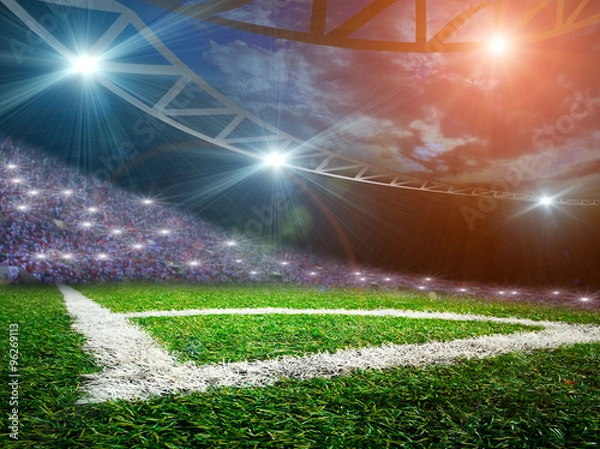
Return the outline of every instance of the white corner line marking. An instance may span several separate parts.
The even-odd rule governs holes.
[[[485,321],[533,326],[551,327],[558,324],[556,322],[546,321],[538,321],[526,319],[507,318],[470,314],[459,314],[451,312],[429,312],[395,309],[374,309],[370,310],[360,309],[317,309],[305,308],[299,309],[287,308],[264,307],[260,308],[190,309],[182,310],[131,312],[114,314],[127,318],[168,317],[182,317],[216,315],[255,315],[272,314],[295,315],[329,315],[393,317],[399,317],[423,319],[437,319],[459,321]]]
[[[309,379],[320,377],[328,378],[350,373],[357,369],[382,369],[405,366],[422,367],[434,364],[451,364],[460,359],[484,358],[515,351],[526,351],[555,348],[559,346],[600,341],[600,326],[572,324],[457,314],[384,310],[372,311],[344,311],[348,315],[357,315],[361,312],[365,315],[507,322],[543,326],[544,330],[503,335],[499,334],[442,342],[433,342],[422,344],[388,344],[369,348],[339,350],[334,353],[325,352],[299,357],[286,356],[271,360],[204,365],[200,366],[190,362],[180,363],[138,326],[126,320],[134,314],[117,314],[109,311],[70,287],[58,285],[64,297],[67,310],[74,320],[73,328],[87,338],[86,349],[93,354],[103,371],[85,377],[89,380],[81,387],[85,395],[80,403],[95,403],[110,400],[143,400],[155,395],[198,391],[202,392],[211,387],[243,387],[272,385],[282,378]],[[275,311],[299,311],[295,309],[233,309],[240,313],[280,313]],[[321,310],[316,313],[340,313],[333,310]],[[311,309],[298,309],[306,314]],[[376,315],[383,312],[390,315]]]

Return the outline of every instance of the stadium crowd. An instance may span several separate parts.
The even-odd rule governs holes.
[[[339,261],[296,250],[279,251],[267,248],[242,236],[232,236],[220,229],[176,208],[148,198],[141,198],[93,177],[87,177],[54,158],[0,134],[0,266],[18,267],[42,282],[76,283],[81,282],[108,282],[122,280],[185,281],[209,283],[259,283],[272,282],[319,286],[323,288],[340,287],[400,289],[410,289],[434,296],[438,294],[515,299],[533,302],[586,304],[595,308],[600,301],[582,292],[503,287],[464,283],[421,276],[386,272],[379,269],[351,266]]]

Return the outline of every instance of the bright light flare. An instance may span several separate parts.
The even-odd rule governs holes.
[[[189,262],[189,265],[193,267],[195,267],[199,265],[199,262],[195,260],[193,260]]]
[[[540,198],[539,203],[540,205],[548,207],[554,204],[554,200],[552,197],[544,196]]]
[[[71,190],[68,189],[63,191],[62,190],[62,194],[66,196],[69,196],[73,194],[74,192]]]
[[[133,247],[131,248],[138,250],[143,249],[144,246],[141,244],[135,244],[131,246]]]
[[[17,210],[21,211],[25,211],[29,210],[29,206],[25,205],[18,205],[17,208]]]
[[[286,160],[285,156],[279,153],[272,153],[268,155],[266,155],[263,159],[265,164],[274,168],[278,168],[285,164],[285,160]]]
[[[237,244],[237,242],[232,240],[230,240],[226,242],[226,245],[230,247],[236,246]]]
[[[503,54],[508,50],[509,46],[507,39],[501,36],[495,36],[489,43],[489,48],[493,53],[498,55]]]
[[[81,55],[76,57],[71,60],[71,72],[79,74],[86,76],[92,75],[98,71],[99,63],[99,58],[87,55]]]
[[[170,230],[166,229],[162,229],[158,232],[162,235],[168,235],[172,232]]]
[[[97,255],[97,259],[100,260],[104,260],[108,259],[108,255],[104,253],[101,253]]]

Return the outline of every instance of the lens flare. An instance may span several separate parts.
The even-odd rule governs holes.
[[[508,48],[508,43],[506,39],[504,37],[500,36],[495,36],[489,43],[489,47],[492,52],[496,54],[502,54],[506,52]]]
[[[81,55],[71,60],[71,69],[72,73],[77,73],[86,76],[92,75],[98,71],[99,62],[98,58],[87,55]]]

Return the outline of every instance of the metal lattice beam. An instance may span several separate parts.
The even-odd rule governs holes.
[[[93,75],[96,81],[115,94],[146,113],[192,136],[220,147],[261,161],[274,145],[279,152],[286,152],[286,165],[289,169],[363,183],[409,190],[470,197],[518,200],[529,202],[540,201],[537,196],[458,186],[440,182],[427,181],[350,158],[338,153],[308,143],[288,134],[261,120],[240,107],[221,94],[182,62],[145,24],[133,11],[113,0],[37,0],[43,2],[58,5],[83,7],[92,10],[116,13],[116,18],[105,33],[90,48],[101,53],[109,48],[130,24],[166,61],[164,65],[148,64],[103,62],[102,73]],[[164,78],[166,74],[173,78],[158,100],[140,99],[112,79],[111,74],[142,74],[148,77]],[[61,42],[15,0],[0,0],[24,23],[66,59],[74,58],[76,53]],[[600,199],[583,199],[557,198],[553,201],[558,204],[582,206],[600,206]],[[324,17],[322,12],[326,5],[325,0],[315,1],[313,12],[315,30],[322,30]],[[218,1],[204,3],[208,9],[213,8],[220,11],[246,3],[246,0]],[[220,105],[216,107],[194,107],[195,95],[204,95]],[[258,131],[258,135],[246,136],[238,131],[244,123],[249,123]],[[175,101],[184,94],[188,96],[188,102]]]
[[[347,20],[328,31],[326,26],[328,17],[327,0],[313,0],[309,29],[305,32],[255,24],[227,18],[218,15],[245,6],[253,0],[212,0],[193,5],[180,6],[180,1],[141,0],[147,3],[162,7],[172,12],[238,30],[294,41],[337,47],[392,52],[459,52],[479,50],[488,45],[488,41],[452,42],[450,38],[468,21],[477,20],[476,15],[481,11],[490,10],[494,16],[497,27],[510,36],[515,43],[532,43],[568,34],[600,22],[600,13],[587,16],[581,16],[590,0],[580,0],[577,6],[567,18],[565,14],[565,0],[541,0],[536,5],[525,10],[509,25],[504,22],[508,0],[496,0],[480,1],[466,8],[437,30],[434,36],[427,40],[428,9],[426,0],[415,0],[414,20],[415,26],[415,39],[411,41],[390,41],[374,39],[357,38],[352,36],[384,13],[388,8],[402,0],[374,0]],[[548,29],[541,31],[533,28],[532,24],[539,15],[550,13],[557,17]]]

